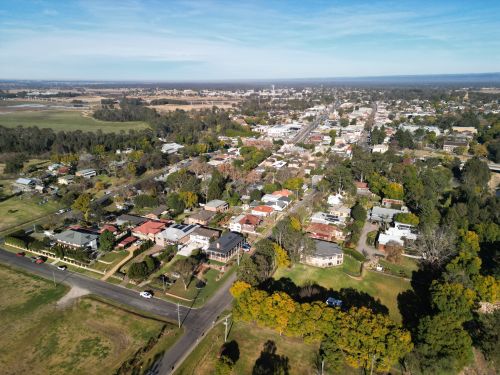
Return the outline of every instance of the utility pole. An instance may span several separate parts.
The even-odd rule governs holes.
[[[374,353],[372,356],[371,366],[370,375],[373,375],[373,368],[376,355]]]
[[[228,324],[229,326],[228,320],[229,316],[226,316],[225,319],[224,325],[225,327],[225,331],[224,340],[225,344],[227,342],[228,330]]]
[[[323,375],[324,371],[324,359],[322,359],[321,364],[321,375]]]
[[[177,309],[178,321],[178,325],[179,329],[181,327],[180,312],[180,305],[181,304],[177,303]]]

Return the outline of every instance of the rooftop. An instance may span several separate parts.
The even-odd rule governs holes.
[[[210,251],[217,252],[222,254],[226,254],[240,244],[244,239],[239,233],[229,232],[221,237],[216,241],[210,244],[208,250]]]
[[[339,245],[330,242],[318,240],[314,240],[315,245],[315,249],[314,256],[319,257],[329,257],[333,255],[336,255],[343,254],[343,252]]]
[[[162,222],[152,221],[146,221],[146,222],[133,229],[133,232],[136,232],[144,234],[156,234],[162,231],[166,226],[166,224]]]

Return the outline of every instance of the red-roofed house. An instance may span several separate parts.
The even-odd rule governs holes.
[[[336,226],[327,224],[317,223],[312,223],[305,229],[310,235],[310,237],[322,240],[331,241],[341,241],[345,240],[345,236],[342,230]]]
[[[263,205],[261,205],[253,208],[252,209],[251,214],[257,216],[266,217],[272,214],[274,210],[271,207]]]
[[[144,240],[149,240],[154,241],[156,235],[165,229],[169,225],[165,222],[155,221],[150,220],[136,227],[132,231],[132,235]]]
[[[293,192],[287,189],[281,189],[283,190],[279,190],[272,193],[272,195],[283,197],[288,197],[294,194],[293,193]]]
[[[370,191],[367,183],[363,182],[356,181],[355,184],[357,190],[357,194],[364,195],[370,194]]]
[[[129,246],[136,241],[137,241],[137,238],[133,236],[128,236],[118,243],[118,248],[122,248],[123,249]]]
[[[240,220],[240,224],[242,225],[242,231],[255,232],[255,231],[257,227],[262,221],[263,220],[259,217],[254,215],[247,214],[244,218]]]
[[[116,235],[118,232],[118,228],[113,225],[109,224],[105,224],[99,229],[99,233],[101,234],[106,230],[107,230],[113,234]]]

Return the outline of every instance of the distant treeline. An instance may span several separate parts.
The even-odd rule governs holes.
[[[156,142],[158,137],[163,137],[182,144],[193,145],[200,143],[211,145],[210,149],[216,147],[217,140],[216,135],[238,132],[248,132],[248,129],[234,123],[225,111],[206,110],[191,116],[186,112],[180,110],[160,115],[155,110],[142,106],[131,105],[116,109],[102,109],[98,111],[102,119],[109,119],[109,121],[126,121],[122,119],[130,119],[127,121],[144,121],[151,125],[152,129],[138,131],[132,130],[115,133],[92,132],[76,131],[61,131],[57,132],[49,128],[25,127],[8,128],[0,125],[0,153],[24,153],[30,155],[39,155],[47,152],[60,154],[77,153],[85,150],[89,151],[100,145],[104,146],[105,151],[113,151],[147,143],[152,145]]]
[[[169,138],[177,142],[191,144],[198,143],[209,131],[213,135],[223,135],[227,132],[233,131],[244,132],[249,130],[232,121],[224,110],[216,109],[207,109],[191,115],[187,112],[182,110],[178,110],[163,114],[158,113],[156,110],[144,106],[141,101],[127,99],[123,99],[120,103],[120,108],[108,107],[94,111],[94,118],[104,121],[142,121],[146,122],[151,126],[158,136]]]
[[[76,153],[85,150],[91,150],[98,145],[103,145],[106,151],[111,151],[134,146],[142,139],[152,140],[153,134],[147,131],[137,131],[131,130],[127,133],[123,132],[116,133],[88,132],[84,132],[79,130],[67,132],[62,131],[58,132],[48,128],[28,127],[9,128],[0,126],[0,153],[12,152],[17,153],[27,153],[33,155],[38,155],[49,152],[62,154],[71,153]]]
[[[28,92],[26,91],[22,91],[15,93],[8,92],[1,90],[0,91],[0,98],[5,99],[11,99],[18,98],[23,99],[28,97]],[[81,93],[71,92],[57,92],[59,93],[49,94],[41,94],[36,96],[47,98],[71,97],[77,97],[82,95]]]
[[[171,99],[154,99],[150,101],[150,105],[164,105],[168,104],[181,105],[187,105],[190,103],[189,102],[185,100]]]

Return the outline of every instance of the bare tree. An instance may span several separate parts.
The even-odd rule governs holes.
[[[410,244],[409,248],[413,250],[422,257],[422,261],[432,266],[437,268],[444,264],[447,260],[456,254],[456,248],[455,237],[452,230],[447,227],[441,227],[424,232],[420,234],[416,241]]]

